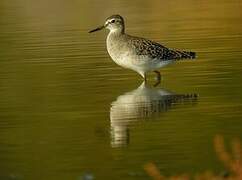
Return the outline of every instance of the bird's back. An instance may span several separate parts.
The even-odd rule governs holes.
[[[195,54],[194,52],[182,51],[171,49],[164,46],[156,42],[143,38],[136,37],[134,36],[126,35],[129,43],[134,49],[137,54],[137,55],[141,55],[148,56],[152,59],[160,59],[161,61],[172,60],[188,59],[192,59],[195,58]]]

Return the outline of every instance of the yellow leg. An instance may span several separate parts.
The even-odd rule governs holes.
[[[160,81],[161,80],[161,76],[159,71],[154,71],[157,75],[157,80]]]
[[[160,84],[161,80],[161,76],[159,71],[153,71],[156,73],[157,77],[157,81],[154,85],[154,87],[155,87]]]

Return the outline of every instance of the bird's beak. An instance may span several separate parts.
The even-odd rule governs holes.
[[[99,27],[97,27],[97,28],[90,31],[88,32],[90,33],[101,30],[106,27],[103,25]]]

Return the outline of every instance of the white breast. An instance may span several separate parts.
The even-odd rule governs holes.
[[[106,40],[107,48],[108,52],[114,62],[121,66],[126,68],[130,68],[131,63],[129,61],[133,55],[132,54],[130,50],[127,50],[127,45],[121,38],[117,37],[112,33],[109,33],[108,37],[107,35],[107,42]]]

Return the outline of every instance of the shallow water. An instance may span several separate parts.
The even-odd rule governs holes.
[[[16,0],[8,1],[2,0],[0,4],[0,122],[0,179],[86,179],[148,179],[142,167],[148,162],[155,162],[163,174],[191,173],[204,171],[208,169],[219,172],[224,171],[216,157],[213,148],[213,137],[217,134],[222,134],[228,141],[233,137],[242,137],[242,80],[242,50],[241,1],[224,1],[219,3],[211,0],[200,2],[175,0],[166,2],[162,1],[105,1],[101,3],[97,0],[85,1],[46,1]],[[162,69],[162,83],[154,88],[154,74],[149,74],[149,83],[145,86],[137,73],[120,68],[111,60],[106,51],[105,38],[107,32],[87,33],[91,29],[103,23],[104,19],[114,13],[122,14],[126,20],[127,32],[133,35],[146,37],[161,42],[168,47],[196,51],[198,56],[197,61],[183,61]]]

